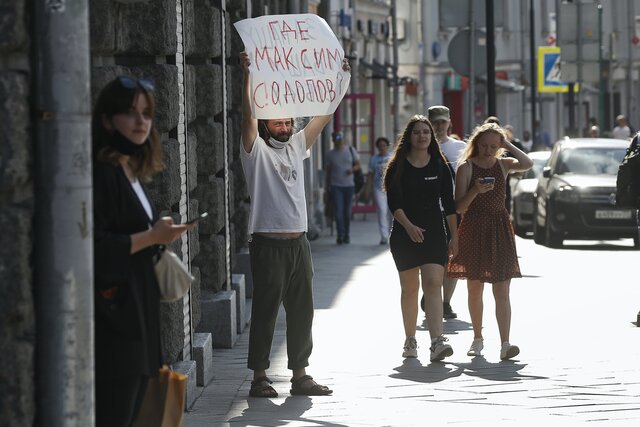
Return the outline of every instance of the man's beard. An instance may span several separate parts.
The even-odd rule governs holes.
[[[283,142],[288,142],[291,137],[293,132],[291,131],[286,131],[284,132],[280,132],[277,134],[271,135],[272,138],[278,141]]]

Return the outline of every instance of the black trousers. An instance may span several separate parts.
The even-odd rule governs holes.
[[[310,246],[306,235],[293,239],[276,239],[254,235],[250,244],[250,257],[253,279],[253,297],[247,368],[254,370],[267,370],[270,366],[270,353],[279,307],[283,303],[286,313],[286,338],[289,369],[299,369],[308,366],[308,359],[312,350],[312,324],[314,312],[312,290],[313,267]]]
[[[96,427],[128,427],[133,424],[140,408],[146,389],[148,377],[144,376],[129,377],[111,378],[107,380],[96,380]]]

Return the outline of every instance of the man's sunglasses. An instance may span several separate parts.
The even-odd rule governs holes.
[[[121,86],[128,89],[134,89],[138,87],[151,92],[155,90],[154,81],[147,79],[137,79],[126,76],[119,76],[117,79]]]

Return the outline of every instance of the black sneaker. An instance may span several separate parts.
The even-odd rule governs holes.
[[[336,243],[336,244],[340,245],[343,244],[343,240],[341,238],[337,238]]]
[[[343,243],[348,244],[350,243],[350,239],[349,237],[345,237],[343,240]]]
[[[457,313],[453,312],[450,303],[443,302],[443,318],[446,319],[452,319],[457,318]]]

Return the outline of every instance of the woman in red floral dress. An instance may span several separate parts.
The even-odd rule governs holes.
[[[526,154],[509,142],[503,129],[493,122],[479,126],[473,133],[460,159],[460,164],[456,176],[455,194],[456,210],[463,216],[458,230],[459,252],[448,264],[449,277],[466,278],[468,285],[468,304],[474,332],[474,339],[467,355],[479,357],[483,348],[482,324],[483,308],[482,296],[485,282],[492,284],[496,308],[496,316],[502,345],[500,357],[504,360],[514,358],[519,352],[519,348],[509,342],[511,315],[509,292],[511,278],[521,277],[516,251],[514,233],[505,204],[506,177],[510,171],[527,171],[534,164]],[[515,157],[502,157],[504,151],[508,151]]]

